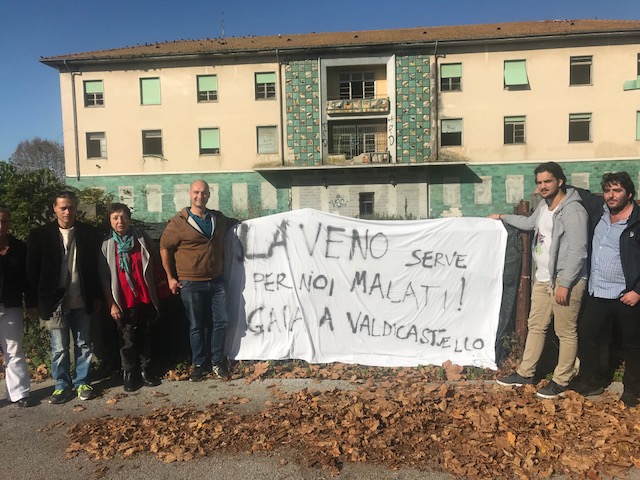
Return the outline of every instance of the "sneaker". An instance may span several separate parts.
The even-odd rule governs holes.
[[[86,384],[84,384],[77,387],[77,395],[80,400],[90,400],[94,398],[95,397],[95,393],[93,389],[90,385]]]
[[[535,383],[533,377],[524,377],[520,375],[516,372],[513,373],[505,377],[497,377],[496,381],[499,385],[506,386],[515,386],[532,385]]]
[[[552,380],[547,384],[536,392],[536,395],[541,398],[548,399],[554,399],[560,396],[563,396],[569,387],[560,385]]]
[[[202,366],[195,366],[191,374],[190,379],[192,381],[197,382],[203,380],[207,374],[205,370]]]
[[[637,395],[636,395],[631,392],[625,390],[622,394],[620,398],[621,402],[622,401],[626,407],[631,408],[638,406],[640,404],[640,400],[639,400]]]
[[[70,387],[65,389],[56,389],[50,397],[48,402],[51,404],[61,404],[65,403],[71,399],[73,395]]]
[[[222,362],[217,362],[212,369],[214,374],[220,379],[225,379],[229,377],[229,371],[226,364],[226,360]]]

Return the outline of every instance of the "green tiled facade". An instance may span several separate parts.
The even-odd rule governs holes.
[[[491,213],[511,213],[518,202],[511,203],[507,201],[507,177],[521,175],[523,179],[524,194],[522,199],[530,201],[536,188],[534,170],[538,164],[534,163],[514,164],[467,165],[470,171],[477,177],[475,181],[460,181],[460,191],[459,206],[444,204],[444,187],[447,183],[443,175],[439,178],[431,177],[429,186],[430,218],[438,218],[444,216],[453,208],[458,208],[463,216],[486,216]],[[558,161],[566,175],[568,185],[575,182],[575,186],[587,186],[593,192],[601,192],[600,183],[602,176],[605,172],[624,170],[628,172],[637,188],[640,184],[640,159],[635,160],[628,160],[580,162],[566,162]],[[476,186],[479,181],[479,177],[491,177],[491,203],[481,204],[476,203]],[[579,185],[576,175],[582,178],[588,177],[588,185]]]
[[[319,84],[319,73],[317,60],[290,61],[285,68],[286,123],[287,139],[287,146],[293,153],[295,166],[322,165],[320,122]]]
[[[396,108],[395,137],[397,144],[397,163],[419,163],[428,161],[431,152],[430,147],[431,134],[430,113],[430,56],[426,55],[396,56]]]
[[[212,190],[212,198],[209,203],[209,207],[215,207],[227,215],[242,219],[282,212],[289,210],[289,192],[287,188],[274,188],[274,197],[271,202],[275,208],[270,208],[262,204],[261,186],[267,182],[261,175],[251,172],[245,173],[173,174],[116,176],[110,177],[86,177],[79,180],[69,177],[66,181],[67,185],[77,188],[100,188],[112,195],[115,201],[127,200],[120,197],[120,190],[124,188],[133,194],[133,215],[135,219],[150,222],[164,222],[176,213],[177,209],[188,206],[188,199],[176,206],[174,186],[179,185],[190,185],[195,179],[202,179],[208,182]],[[150,208],[150,193],[149,186],[159,187],[160,201]],[[234,198],[233,189],[235,185],[246,186],[247,198]],[[217,192],[216,199],[213,198],[213,192]]]

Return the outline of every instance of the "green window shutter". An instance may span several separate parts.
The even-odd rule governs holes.
[[[591,118],[591,114],[589,113],[582,113],[580,114],[570,114],[570,120],[590,120]]]
[[[442,133],[455,133],[462,132],[462,119],[443,119],[441,123],[441,129]]]
[[[85,81],[84,83],[85,93],[90,94],[96,94],[103,93],[103,81],[101,80],[96,80],[94,81]]]
[[[628,90],[633,90],[640,89],[640,75],[636,80],[626,81],[624,83],[623,90],[627,91]]]
[[[219,148],[220,144],[219,135],[219,129],[200,129],[200,145],[201,149],[212,149]]]
[[[636,140],[640,140],[640,111],[637,112],[636,125]]]
[[[145,105],[157,105],[161,103],[160,88],[160,78],[142,78],[141,81],[141,103]]]
[[[441,78],[461,78],[462,74],[462,64],[458,63],[459,64],[443,64],[441,67]]]
[[[208,75],[206,76],[198,76],[198,91],[202,92],[211,91],[217,91],[218,87],[217,76],[215,75]]]
[[[526,70],[526,60],[519,60],[515,61],[504,61],[504,82],[505,86],[517,86],[528,85],[529,83]]]
[[[256,76],[256,83],[260,84],[271,83],[275,83],[276,81],[276,74],[274,73],[257,73]]]

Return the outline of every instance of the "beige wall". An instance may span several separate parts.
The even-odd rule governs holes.
[[[640,90],[623,91],[623,81],[636,78],[638,45],[601,46],[456,54],[449,54],[439,60],[439,64],[462,62],[462,92],[441,92],[439,99],[440,118],[463,118],[463,147],[443,147],[440,152],[441,159],[458,159],[473,162],[503,162],[592,159],[637,157],[640,153],[640,142],[635,140],[636,112],[640,110]],[[526,59],[530,90],[511,91],[503,89],[503,61]],[[569,86],[569,57],[592,55],[592,85]],[[591,142],[568,143],[569,113],[592,113]],[[526,145],[503,145],[503,128],[504,116],[526,115]]]
[[[254,72],[278,72],[277,63],[256,64],[209,66],[185,66],[173,68],[112,70],[104,72],[86,72],[74,76],[76,88],[80,162],[80,171],[82,176],[165,172],[247,171],[258,165],[280,165],[281,145],[278,141],[278,154],[264,155],[257,154],[256,126],[279,126],[281,93],[278,89],[276,100],[255,100]],[[61,98],[63,109],[64,139],[67,175],[76,175],[76,157],[74,149],[73,120],[70,73],[61,73]],[[218,78],[218,102],[197,103],[196,75],[216,74]],[[163,130],[163,159],[142,156],[142,130]],[[199,155],[199,128],[215,127],[220,129],[220,155]],[[161,105],[141,105],[139,80],[143,77],[160,77]],[[83,80],[103,80],[105,107],[84,107]],[[106,132],[107,159],[87,158],[85,132]]]

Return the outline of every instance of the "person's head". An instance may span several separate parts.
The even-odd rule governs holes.
[[[122,203],[112,203],[108,209],[108,215],[111,228],[120,236],[125,235],[129,230],[131,222],[131,212],[128,206]]]
[[[192,209],[193,208],[204,210],[205,209],[210,196],[209,185],[205,181],[201,180],[197,180],[192,183],[190,188],[189,195]]]
[[[614,172],[603,174],[601,185],[603,193],[604,199],[611,213],[617,213],[623,210],[633,199],[635,195],[635,186],[628,173],[624,172]]]
[[[65,229],[73,227],[75,223],[77,212],[77,198],[74,192],[70,191],[63,191],[58,194],[53,205],[53,210],[59,226]]]
[[[539,165],[534,171],[536,178],[536,192],[540,194],[543,199],[551,201],[557,196],[560,191],[565,191],[566,187],[566,177],[560,165],[554,162],[546,162]]]
[[[7,235],[9,230],[10,224],[10,212],[8,208],[0,206],[0,237],[3,237]]]

